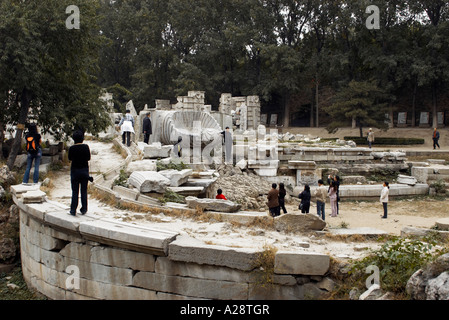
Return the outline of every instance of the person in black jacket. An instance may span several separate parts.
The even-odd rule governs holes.
[[[145,118],[144,117],[142,129],[144,136],[144,143],[149,144],[149,140],[150,136],[152,133],[152,124],[150,118],[150,114],[149,112]]]
[[[286,190],[284,184],[285,183],[280,183],[279,186],[279,203],[280,209],[278,210],[282,209],[284,214],[286,214],[288,213],[285,207],[285,202]]]
[[[81,206],[80,211],[83,216],[87,211],[87,190],[88,180],[93,181],[89,176],[89,167],[88,162],[91,158],[90,150],[88,144],[83,144],[84,138],[84,133],[78,129],[73,134],[74,145],[69,148],[68,154],[68,158],[71,162],[71,178],[72,196],[70,210],[70,214],[74,216],[76,215],[76,210],[78,206],[78,198],[80,190],[81,192]]]
[[[306,184],[304,187],[304,189],[299,195],[299,199],[301,199],[300,207],[299,207],[302,213],[309,213],[310,207],[311,194],[310,191],[310,186]]]

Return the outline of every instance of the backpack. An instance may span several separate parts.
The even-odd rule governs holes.
[[[26,148],[27,152],[32,153],[36,153],[38,150],[38,144],[34,136],[30,136],[26,138]]]

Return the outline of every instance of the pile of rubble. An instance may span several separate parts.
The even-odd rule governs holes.
[[[216,192],[217,189],[222,189],[223,193],[227,199],[242,205],[241,210],[248,210],[263,211],[268,210],[266,203],[267,202],[266,195],[271,187],[271,184],[264,178],[257,175],[250,170],[241,170],[239,167],[230,165],[220,165],[217,170],[221,176],[210,186],[210,192]]]

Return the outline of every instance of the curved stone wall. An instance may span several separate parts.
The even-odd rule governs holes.
[[[19,185],[11,187],[14,201],[20,210],[20,238],[23,275],[28,285],[51,299],[257,299],[300,299],[317,298],[324,292],[323,287],[330,264],[330,257],[323,254],[304,252],[276,252],[273,282],[270,286],[261,286],[256,277],[258,269],[254,266],[260,251],[255,249],[235,248],[206,244],[198,240],[169,231],[138,226],[92,215],[73,217],[67,214],[67,209],[61,204],[46,200],[37,188]]]

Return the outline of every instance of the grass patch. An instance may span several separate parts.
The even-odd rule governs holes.
[[[8,273],[0,273],[0,300],[47,300],[46,297],[33,290],[29,289],[23,277],[21,267],[16,267],[12,272]],[[19,287],[15,289],[8,287],[8,284],[13,284]]]
[[[176,163],[171,161],[167,164],[162,163],[159,159],[156,163],[157,171],[168,170],[175,170],[180,171],[188,168],[188,166],[181,161],[182,162]]]
[[[277,250],[274,246],[265,244],[262,251],[257,253],[256,258],[253,264],[253,268],[254,270],[252,274],[253,278],[254,286],[262,288],[270,288],[273,284],[274,269],[275,261],[275,257]]]

